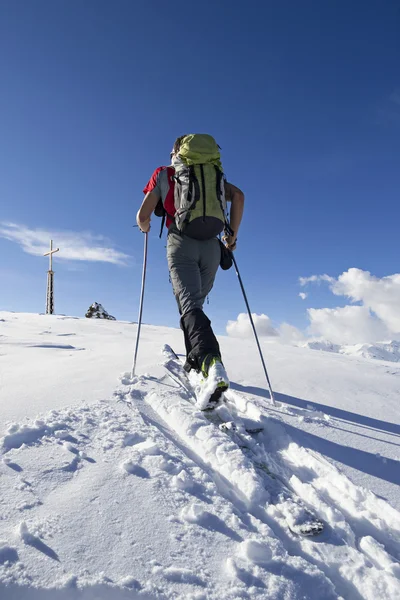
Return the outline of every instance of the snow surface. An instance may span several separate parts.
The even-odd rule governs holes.
[[[296,600],[305,599],[396,600],[400,597],[400,429],[399,420],[400,364],[265,342],[261,342],[278,405],[270,404],[257,351],[253,342],[220,338],[225,364],[233,384],[227,395],[228,411],[265,428],[249,438],[248,448],[239,447],[234,436],[219,429],[190,404],[187,392],[166,375],[162,347],[167,342],[178,352],[184,351],[181,331],[143,325],[136,378],[129,377],[137,325],[113,321],[2,312],[0,316],[0,594],[1,600],[104,600],[172,598],[193,600],[251,598]],[[297,511],[290,498],[279,495],[283,480],[325,524],[325,531],[316,538],[301,538],[290,530]],[[275,479],[259,468],[267,463]]]

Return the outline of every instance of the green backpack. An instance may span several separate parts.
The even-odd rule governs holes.
[[[226,223],[226,205],[224,179],[220,157],[219,147],[212,136],[205,134],[189,134],[182,140],[178,154],[173,157],[172,164],[175,170],[174,180],[175,184],[174,191],[175,221],[176,226],[179,231],[190,237],[201,240],[211,239],[222,232]]]

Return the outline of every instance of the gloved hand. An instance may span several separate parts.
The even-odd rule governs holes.
[[[235,235],[224,235],[222,238],[222,240],[225,245],[230,251],[234,251],[236,248],[236,246],[237,240]]]

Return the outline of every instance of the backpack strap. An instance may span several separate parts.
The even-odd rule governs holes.
[[[215,167],[217,172],[217,196],[221,204],[221,207],[223,211],[224,217],[224,231],[226,235],[234,236],[234,233],[228,221],[227,214],[227,208],[225,213],[225,211],[224,211],[221,199],[220,194],[221,179],[223,179],[223,183],[225,186],[226,180],[227,182],[226,178],[222,172],[218,167]]]
[[[161,224],[159,238],[161,239],[164,226],[165,226],[166,217],[168,216],[172,219],[174,219],[174,217],[167,212],[164,207],[164,212],[163,212]]]
[[[165,224],[166,216],[166,212],[164,208],[164,212],[162,217],[160,231],[159,237],[161,240],[163,229]]]
[[[162,201],[160,200],[158,206],[157,204],[157,208],[160,204],[160,214],[156,215],[162,217],[159,238],[161,239],[162,237],[163,229],[165,225],[166,218],[167,216],[174,220],[174,216],[172,215],[166,210],[164,205]],[[172,182],[175,178],[175,169],[170,167],[166,167],[167,174],[169,180],[170,178]],[[170,173],[170,170],[172,170],[173,174]]]

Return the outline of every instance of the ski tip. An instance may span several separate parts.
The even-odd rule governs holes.
[[[300,525],[297,527],[290,528],[293,533],[306,537],[311,537],[316,536],[320,534],[324,531],[325,527],[323,522],[318,519],[317,520]]]
[[[165,343],[162,350],[163,354],[169,358],[180,361],[180,358],[172,348],[170,345],[166,344]]]

